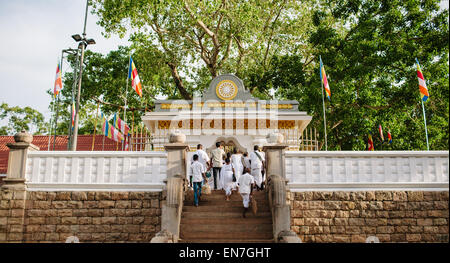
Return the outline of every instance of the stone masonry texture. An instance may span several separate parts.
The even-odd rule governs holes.
[[[449,191],[364,191],[350,192],[346,191],[324,192],[296,192],[289,193],[288,198],[291,208],[291,229],[296,232],[303,242],[347,242],[364,242],[368,236],[376,236],[380,242],[449,242],[449,212],[448,208],[449,196]]]
[[[154,235],[160,231],[161,221],[161,210],[164,194],[160,192],[37,192],[2,190],[0,194],[0,242],[65,242],[68,236],[77,236],[80,242],[149,242]]]

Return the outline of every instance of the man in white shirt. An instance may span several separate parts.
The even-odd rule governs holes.
[[[207,180],[205,174],[206,170],[205,170],[203,165],[198,161],[199,157],[196,153],[193,157],[194,162],[191,165],[191,170],[192,178],[194,193],[194,205],[198,207],[199,199],[200,194],[201,196],[201,190],[203,178],[206,182]]]
[[[198,161],[204,166],[205,170],[206,171],[207,171],[210,165],[210,159],[206,152],[203,149],[202,143],[197,145],[197,151],[193,154],[197,154],[198,156]],[[192,157],[191,162],[191,163],[194,161]]]
[[[243,216],[245,219],[245,215],[248,210],[251,195],[254,182],[254,177],[249,173],[251,169],[245,168],[244,170],[244,174],[240,176],[238,180],[239,192],[241,195],[243,199],[243,203],[244,209]]]
[[[202,143],[197,145],[197,151],[193,154],[197,154],[198,156],[198,160],[204,167],[205,172],[209,170],[210,163],[210,159],[206,152],[203,149]],[[192,188],[192,176],[190,179],[190,185]],[[193,157],[191,159],[191,164],[194,162]]]
[[[265,157],[264,152],[260,152],[259,149],[258,145],[254,145],[254,151],[250,153],[251,171],[251,173],[254,177],[256,186],[258,190],[261,190],[262,181],[263,181],[262,175],[262,171],[264,166]]]
[[[211,158],[213,170],[214,189],[216,190],[218,189],[217,184],[217,182],[220,182],[220,172],[223,165],[223,160],[225,159],[226,155],[224,151],[221,147],[220,142],[216,142],[216,149],[212,150],[211,153]],[[219,189],[223,188],[219,184]]]

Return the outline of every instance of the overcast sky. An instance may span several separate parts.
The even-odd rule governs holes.
[[[76,48],[76,44],[70,35],[77,34],[82,34],[86,0],[0,0],[0,34],[1,38],[0,45],[0,103],[5,102],[12,106],[18,106],[22,107],[29,106],[44,114],[47,121],[50,117],[50,112],[48,108],[51,98],[46,92],[49,88],[53,89],[56,67],[62,49]],[[87,38],[95,38],[96,44],[88,46],[90,50],[105,54],[121,45],[128,45],[128,40],[117,37],[106,39],[101,35],[102,28],[96,24],[98,18],[89,12],[87,22]],[[448,9],[449,0],[442,0],[441,7]]]
[[[82,34],[83,29],[86,0],[18,0],[10,1],[0,0],[0,34],[1,38],[0,45],[0,103],[5,101],[8,105],[22,107],[29,106],[44,114],[48,121],[51,112],[48,108],[51,98],[45,91],[53,88],[57,63],[61,55],[61,49],[76,48],[77,46],[71,35],[76,34]],[[128,45],[128,40],[117,37],[106,39],[101,35],[102,28],[96,24],[98,18],[88,12],[86,33],[88,38],[94,38],[97,44],[88,46],[88,49],[105,54],[112,50],[116,49],[118,45]],[[67,65],[63,63],[63,70]]]

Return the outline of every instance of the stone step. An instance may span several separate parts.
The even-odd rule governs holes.
[[[221,189],[223,190],[212,190],[210,195],[220,195],[225,193],[225,190]],[[253,190],[253,194],[256,195],[265,195],[266,193],[266,191],[265,190],[259,191]],[[189,188],[188,193],[192,193],[193,195],[193,191],[194,190],[190,189]],[[238,191],[237,190],[233,190],[233,193],[237,193],[238,195]]]
[[[243,206],[211,206],[203,205],[200,203],[198,207],[192,205],[188,206],[183,206],[183,212],[195,212],[199,213],[206,212],[233,212],[242,213],[244,210]],[[270,212],[270,210],[268,206],[262,206],[258,205],[258,213],[261,212]],[[251,212],[251,209],[249,209],[249,212]]]
[[[272,239],[188,239],[184,240],[179,240],[180,243],[272,243],[275,241]]]
[[[193,232],[193,233],[198,232],[206,232],[208,231],[216,233],[233,232],[256,233],[261,233],[270,232],[273,230],[271,224],[180,224],[180,228],[181,232],[186,233],[186,231]]]
[[[224,225],[231,225],[240,224],[244,225],[249,224],[268,224],[272,225],[272,218],[270,217],[252,217],[254,218],[248,217],[244,218],[240,217],[241,218],[225,218],[227,219],[221,218],[182,218],[181,220],[181,224],[190,225],[196,224],[215,225],[221,224]]]
[[[190,228],[180,229],[180,238],[185,240],[204,239],[214,239],[218,240],[231,239],[247,240],[264,239],[272,239],[273,235],[272,230],[256,231],[212,231],[214,230],[197,231],[193,230],[190,225]]]
[[[225,201],[226,197],[225,194],[212,194],[208,195],[206,194],[202,194],[201,197],[201,199],[206,200],[211,200]],[[240,194],[238,193],[234,193],[230,196],[230,200],[235,201],[242,201],[242,198]],[[263,195],[253,195],[253,198],[258,201],[267,200],[267,198],[265,194]],[[188,200],[193,201],[194,199],[193,193],[190,194],[188,193],[185,198],[185,200]]]
[[[234,207],[243,207],[243,203],[242,200],[232,200],[228,201],[222,200],[206,200],[208,199],[202,197],[200,200],[199,205],[202,206],[213,206]],[[258,207],[269,206],[269,204],[267,200],[256,200],[257,202]],[[192,206],[194,205],[194,201],[192,200],[185,200],[184,202],[184,206]]]
[[[243,213],[242,209],[240,212],[226,212],[208,211],[199,213],[197,212],[185,212],[187,211],[182,212],[182,218],[218,218],[222,219],[235,218],[242,218],[242,211]],[[246,218],[271,218],[271,212],[265,212],[257,211],[259,212],[255,215],[249,210],[246,214]]]

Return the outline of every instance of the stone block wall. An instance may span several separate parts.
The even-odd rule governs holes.
[[[164,201],[163,193],[159,192],[43,192],[0,190],[0,242],[65,242],[68,236],[76,236],[80,242],[150,242],[151,238],[161,229],[161,208]]]
[[[367,191],[347,192],[341,191],[331,192],[293,192],[289,194],[289,201],[291,208],[291,229],[296,232],[303,242],[365,242],[367,237],[376,236],[380,242],[449,242],[449,212],[448,208],[449,196],[449,191]]]

